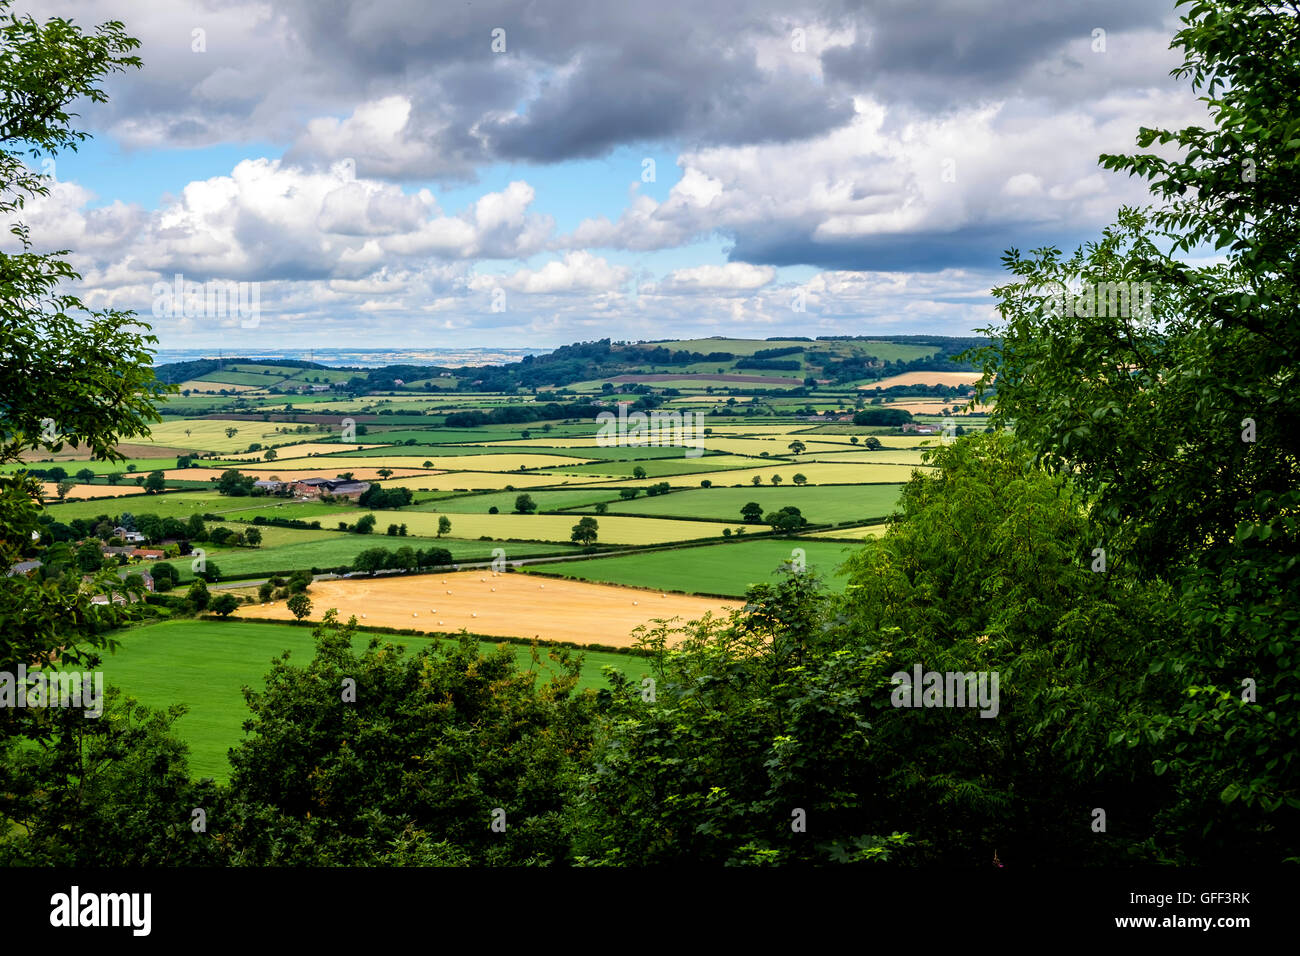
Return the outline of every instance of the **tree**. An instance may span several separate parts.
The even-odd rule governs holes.
[[[301,621],[311,613],[312,607],[312,603],[310,597],[304,592],[300,592],[292,595],[288,600],[287,605],[289,611],[293,614],[296,619]]]
[[[790,451],[793,455],[797,455],[802,454],[806,449],[806,445],[802,442],[797,440],[790,443],[788,447]]]
[[[227,438],[233,438],[238,432],[238,428],[232,426],[228,427],[224,430]]]
[[[251,526],[244,530],[243,535],[246,542],[251,546],[256,547],[260,545],[262,541],[262,532],[256,526]]]
[[[165,478],[164,473],[160,470],[150,472],[146,479],[144,487],[147,493],[154,494],[163,490],[165,486]]]
[[[251,476],[245,476],[235,469],[227,469],[219,477],[216,484],[216,489],[219,494],[231,496],[246,496],[250,495],[256,479]]]
[[[265,604],[271,600],[274,588],[270,582],[266,581],[259,586],[258,593],[258,599]]]
[[[975,392],[982,399],[997,376],[993,427],[1014,423],[1016,437],[1054,473],[1070,473],[1099,521],[1098,542],[1152,578],[1175,582],[1185,623],[1180,641],[1151,665],[1182,679],[1181,695],[1175,706],[1152,705],[1125,737],[1130,741],[1156,735],[1169,743],[1159,762],[1185,796],[1162,821],[1164,839],[1204,854],[1271,862],[1296,852],[1295,825],[1282,823],[1300,807],[1300,765],[1290,758],[1300,744],[1300,713],[1272,705],[1300,693],[1300,660],[1292,650],[1300,597],[1292,583],[1300,552],[1300,395],[1293,372],[1300,347],[1300,154],[1297,149],[1300,24],[1292,10],[1230,0],[1189,4],[1174,43],[1184,63],[1174,72],[1205,97],[1212,126],[1140,130],[1137,155],[1103,155],[1101,165],[1147,180],[1157,202],[1148,210],[1124,209],[1098,240],[1066,257],[1056,248],[1035,249],[1027,259],[1013,248],[1002,258],[1014,281],[994,290],[1001,321],[989,330],[998,339],[976,354],[985,375]],[[1177,258],[1212,246],[1224,259],[1213,264]],[[1250,675],[1255,700],[1245,700],[1238,675]],[[1073,284],[1083,285],[1079,297],[1063,294]]]
[[[760,475],[754,475],[751,480],[751,483],[756,486],[762,484],[762,479]]]
[[[123,473],[116,471],[110,471],[105,476],[108,484],[116,486],[120,483],[123,477]]]
[[[571,540],[589,547],[597,541],[598,529],[598,524],[595,518],[589,517],[583,517],[572,529]]]
[[[75,553],[75,559],[80,570],[88,574],[97,571],[103,566],[104,560],[101,545],[97,540],[87,540],[80,545]]]
[[[636,498],[640,490],[636,488],[623,488],[619,490],[619,497],[624,500],[631,500]]]
[[[779,474],[774,474],[770,477],[770,481],[773,486],[781,485],[783,479]]]
[[[763,517],[763,522],[770,525],[776,530],[786,533],[796,531],[803,527],[807,522],[802,516],[800,510],[794,506],[786,506],[776,512],[770,513]]]
[[[76,478],[83,483],[91,483],[95,476],[93,471],[88,468],[81,468],[76,474]]]
[[[439,516],[438,525],[437,536],[441,537],[451,532],[452,525],[450,519],[445,515]]]
[[[515,512],[521,514],[532,514],[536,512],[538,506],[528,493],[518,495],[515,501]]]
[[[187,592],[186,601],[191,607],[197,611],[201,611],[207,608],[210,600],[210,593],[204,580],[198,579],[193,582]]]
[[[801,473],[796,473],[793,477],[793,481],[796,485],[801,486],[805,485],[807,481],[807,476]]]
[[[608,503],[603,501],[595,503],[594,509],[595,513],[599,515],[607,514],[608,508]]]
[[[571,861],[569,813],[591,746],[595,697],[576,691],[580,665],[563,650],[541,675],[510,648],[482,649],[474,639],[422,642],[418,649],[379,645],[353,650],[356,621],[342,623],[329,611],[315,628],[316,654],[307,661],[276,660],[262,690],[248,691],[250,734],[232,753],[231,804],[223,817],[234,821],[257,820],[259,825],[230,826],[219,839],[245,865],[524,865],[562,865]],[[346,679],[357,687],[356,705],[339,700]],[[505,830],[492,830],[492,811],[506,808]],[[302,721],[302,714],[321,714],[321,720]]]
[[[741,515],[744,520],[751,523],[756,523],[762,521],[763,512],[763,508],[760,503],[751,501],[742,506],[741,511]]]
[[[370,548],[360,551],[354,558],[351,567],[353,571],[372,574],[386,566],[388,558],[388,551],[384,548]]]
[[[884,408],[868,408],[854,413],[853,424],[857,426],[896,426],[912,422],[912,416],[910,412],[904,409]]]
[[[369,513],[364,515],[352,526],[352,530],[358,534],[369,534],[373,532],[376,523],[376,519],[374,515]]]
[[[378,469],[377,473],[380,477],[384,478],[388,478],[393,474],[393,470],[387,467]]]
[[[220,580],[221,574],[220,570],[216,562],[207,559],[204,563],[204,570],[195,573],[203,581],[209,583],[213,583]]]
[[[178,582],[179,575],[175,567],[168,562],[162,561],[150,565],[150,572],[153,578],[155,592],[166,592],[172,590]]]
[[[398,525],[395,523],[390,523],[385,531],[388,536],[398,536]]]
[[[274,461],[278,456],[278,452],[273,448],[269,448],[262,454],[265,461]]]
[[[216,614],[224,618],[238,608],[240,603],[236,597],[228,593],[224,593],[217,596],[211,603],[210,608]]]
[[[869,450],[878,450],[883,447],[880,439],[874,436],[869,436],[864,439],[863,446]]]
[[[647,477],[646,469],[642,466],[634,466],[633,473],[633,477],[636,479],[643,479]]]
[[[65,479],[57,483],[56,488],[57,497],[61,501],[65,499],[67,495],[75,486],[75,482]]]

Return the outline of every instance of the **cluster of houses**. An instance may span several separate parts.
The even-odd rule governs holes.
[[[355,499],[359,497],[370,488],[370,482],[341,479],[309,478],[300,480],[286,481],[258,480],[253,486],[270,494],[289,492],[299,497],[312,498],[322,498],[329,497]]]

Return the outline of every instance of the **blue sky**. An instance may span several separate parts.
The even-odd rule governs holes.
[[[51,0],[26,4],[33,16],[68,16],[84,27],[117,18],[141,41],[142,68],[107,80],[108,102],[77,107],[93,140],[55,160],[51,193],[23,213],[39,248],[69,248],[88,305],[139,310],[167,348],[554,346],[581,339],[725,335],[966,333],[990,323],[1000,252],[1050,242],[1069,247],[1096,235],[1121,204],[1145,201],[1140,185],[1097,168],[1099,152],[1132,150],[1138,125],[1182,125],[1200,118],[1194,97],[1170,78],[1173,4],[1151,0],[1065,0],[1045,7],[1001,0],[841,3],[662,3],[654,9],[571,0],[548,3],[545,18],[526,0],[449,7],[433,19],[416,3],[200,2]],[[258,317],[172,310],[158,290],[179,274],[196,289],[229,282],[256,284]]]

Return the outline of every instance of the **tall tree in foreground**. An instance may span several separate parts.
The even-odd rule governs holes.
[[[49,194],[49,178],[30,169],[21,158],[53,157],[78,145],[88,135],[74,128],[68,106],[80,97],[97,104],[106,98],[99,85],[105,75],[141,65],[130,52],[139,45],[116,21],[101,24],[92,34],[59,17],[42,23],[8,13],[9,0],[0,0],[0,210],[23,249],[18,254],[0,253],[0,464],[17,462],[30,450],[58,451],[67,446],[88,449],[95,457],[122,460],[115,447],[120,438],[146,433],[149,422],[158,420],[151,400],[164,389],[153,377],[150,346],[156,341],[128,312],[87,310],[65,287],[79,277],[65,258],[67,250],[37,253],[27,227],[18,220],[27,198]],[[82,646],[104,647],[99,628],[121,616],[113,605],[92,607],[88,596],[32,576],[0,577],[0,671],[46,661],[57,651],[66,666],[86,661]],[[0,570],[39,554],[32,537],[37,528],[40,485],[21,471],[0,475]],[[20,712],[29,726],[40,715],[9,710],[0,734],[14,732]]]
[[[1092,497],[1107,561],[1177,583],[1186,637],[1151,667],[1180,675],[1185,690],[1172,714],[1156,708],[1128,739],[1165,741],[1155,771],[1172,774],[1182,795],[1161,822],[1183,850],[1198,858],[1275,860],[1300,854],[1300,646],[1300,348],[1300,43],[1297,7],[1236,0],[1180,0],[1187,9],[1173,43],[1185,56],[1175,75],[1189,79],[1210,110],[1213,126],[1140,130],[1138,146],[1172,146],[1175,157],[1146,153],[1102,156],[1102,165],[1147,179],[1158,202],[1149,210],[1125,210],[1100,239],[1066,258],[1055,248],[1036,249],[1028,260],[1012,249],[1003,260],[1017,280],[996,290],[1002,323],[988,330],[998,341],[984,352],[980,394],[996,388],[995,423],[1008,424],[1049,469],[1071,473],[1077,486]],[[1227,258],[1217,266],[1189,265],[1174,256],[1212,250]]]

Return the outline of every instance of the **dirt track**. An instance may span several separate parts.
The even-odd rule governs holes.
[[[313,607],[310,620],[319,620],[327,608],[337,608],[342,621],[355,614],[359,624],[454,633],[464,628],[472,633],[625,647],[633,645],[632,629],[654,618],[680,617],[684,623],[712,610],[716,616],[741,603],[576,581],[539,578],[521,573],[497,574],[484,570],[457,573],[327,581],[318,581],[309,589]],[[235,615],[248,618],[292,619],[284,601],[241,607]]]

